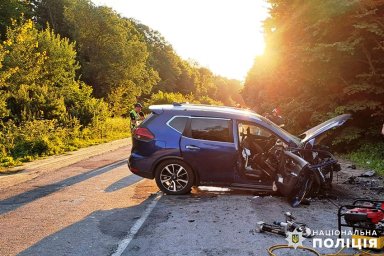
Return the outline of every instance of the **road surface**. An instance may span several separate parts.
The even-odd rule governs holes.
[[[258,195],[249,192],[231,191],[227,189],[205,188],[194,189],[190,195],[180,196],[167,196],[159,192],[154,181],[142,179],[129,171],[125,162],[130,150],[130,145],[57,169],[38,171],[39,167],[32,172],[27,171],[15,176],[0,176],[0,184],[7,184],[0,188],[0,255],[92,255],[96,256],[115,255],[209,255],[268,255],[266,249],[275,244],[287,244],[283,237],[264,233],[260,234],[255,231],[256,223],[261,220],[270,223],[275,220],[284,220],[283,215],[284,211],[292,211],[300,221],[306,222],[313,230],[337,229],[336,214],[339,205],[350,201],[354,196],[342,187],[336,187],[340,200],[314,200],[309,206],[293,209],[287,204],[284,198]],[[309,255],[295,250],[289,250],[276,255]],[[318,251],[331,253],[338,250],[320,248]],[[303,244],[311,247],[313,243],[311,239],[306,239]],[[11,178],[14,185],[4,180]]]

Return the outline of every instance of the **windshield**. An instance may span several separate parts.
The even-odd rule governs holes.
[[[259,119],[261,119],[263,122],[268,124],[269,126],[273,127],[274,130],[277,130],[284,135],[294,142],[295,144],[300,145],[301,145],[301,139],[293,135],[279,126],[274,123],[268,119],[254,112],[253,111],[253,115]]]

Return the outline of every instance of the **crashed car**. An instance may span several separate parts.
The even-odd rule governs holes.
[[[293,206],[298,206],[305,198],[323,193],[331,187],[334,172],[340,171],[340,167],[333,155],[325,147],[318,144],[324,133],[345,123],[351,116],[346,114],[335,117],[303,133],[300,138],[291,134],[261,115],[248,110],[225,107],[174,103],[170,105],[155,105],[150,107],[151,113],[133,132],[131,154],[128,161],[128,165],[132,173],[150,179],[155,179],[159,188],[167,194],[178,195],[190,192],[192,186],[220,186],[266,192],[278,191],[282,195],[288,198]]]

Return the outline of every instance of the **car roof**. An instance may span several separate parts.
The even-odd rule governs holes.
[[[175,104],[153,105],[148,108],[154,112],[159,112],[168,111],[175,112],[172,114],[179,115],[192,115],[199,116],[218,117],[236,119],[242,119],[255,120],[261,121],[263,118],[258,114],[250,110],[231,107],[225,106],[205,105],[201,104],[187,104],[173,103]]]
[[[270,129],[272,131],[282,139],[287,142],[290,143],[298,144],[300,140],[276,125],[266,118],[250,110],[224,106],[205,105],[199,104],[189,104],[173,103],[175,104],[153,105],[148,108],[153,112],[159,114],[166,112],[174,116],[183,116],[208,117],[223,118],[254,122],[260,124],[266,128]]]

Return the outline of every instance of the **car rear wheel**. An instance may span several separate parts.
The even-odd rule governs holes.
[[[194,182],[194,174],[192,170],[188,165],[181,161],[176,159],[174,160],[167,160],[161,163],[157,168],[155,177],[157,185],[161,191],[167,194],[173,195],[177,195],[186,194],[190,192]]]

